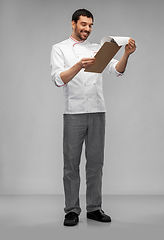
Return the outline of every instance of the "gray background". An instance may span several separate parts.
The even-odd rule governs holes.
[[[163,108],[164,104],[163,57],[164,17],[163,13],[164,5],[163,0],[119,0],[115,1],[103,0],[75,0],[62,0],[58,1],[52,0],[1,0],[0,7],[0,101],[0,194],[63,194],[62,175],[62,131],[63,95],[62,88],[56,88],[50,78],[50,53],[52,45],[68,38],[71,33],[71,15],[78,8],[87,8],[94,14],[95,21],[89,41],[99,43],[103,36],[110,35],[130,36],[136,40],[137,50],[130,58],[126,74],[120,78],[116,78],[112,75],[104,74],[104,94],[106,102],[107,114],[105,161],[103,184],[103,194],[164,194],[164,138],[163,125],[164,115]],[[80,193],[85,194],[85,159],[82,155],[81,172],[82,181]],[[119,59],[123,52],[122,48],[115,58]]]

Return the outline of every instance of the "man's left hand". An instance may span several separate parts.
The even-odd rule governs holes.
[[[125,47],[125,54],[129,56],[131,54],[136,50],[135,40],[134,40],[130,38],[127,45]]]

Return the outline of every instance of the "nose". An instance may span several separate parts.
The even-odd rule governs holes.
[[[86,31],[90,31],[90,27],[87,25],[86,24],[85,29]]]

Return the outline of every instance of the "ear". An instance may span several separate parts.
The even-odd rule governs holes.
[[[76,23],[73,19],[72,24],[72,28],[75,29]]]

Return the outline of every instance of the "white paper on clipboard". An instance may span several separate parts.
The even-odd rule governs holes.
[[[117,46],[122,46],[128,44],[128,39],[129,41],[130,37],[126,37],[112,36],[106,36],[102,38],[100,44],[102,45],[106,42],[115,42],[119,45]]]

